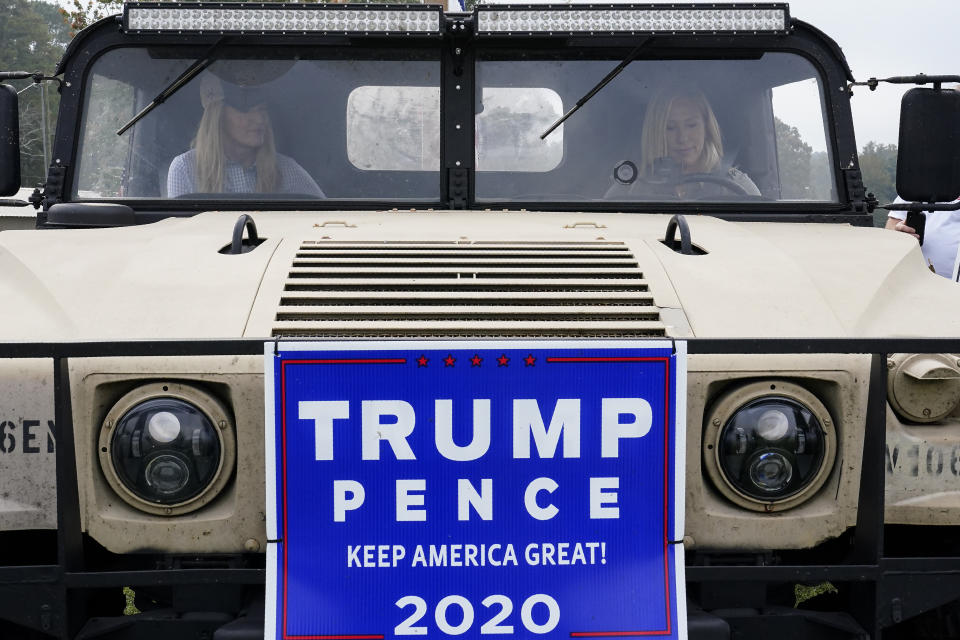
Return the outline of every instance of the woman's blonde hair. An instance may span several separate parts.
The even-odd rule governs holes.
[[[225,104],[222,95],[204,101],[204,112],[193,143],[196,153],[196,192],[201,193],[223,193],[226,158],[223,150],[224,126],[223,112]],[[268,115],[264,114],[266,120],[264,144],[257,150],[255,162],[257,177],[256,192],[263,193],[275,192],[278,185],[278,176],[274,138]]]
[[[695,106],[703,118],[705,133],[703,150],[695,165],[689,167],[693,172],[708,173],[712,171],[720,164],[723,154],[723,149],[720,130],[717,120],[704,94],[697,90],[669,89],[657,91],[647,107],[641,133],[641,162],[640,171],[641,175],[652,175],[656,161],[669,156],[666,133],[668,118],[672,106],[678,98],[687,100]]]

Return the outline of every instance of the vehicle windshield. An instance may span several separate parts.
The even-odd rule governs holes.
[[[202,48],[157,47],[112,49],[95,61],[87,80],[79,162],[72,192],[77,199],[131,199],[348,200],[441,202],[441,142],[440,51],[430,49],[402,51],[277,47],[253,56],[254,48],[225,47],[215,62],[121,136],[115,133],[206,51]],[[448,114],[448,122],[474,129],[474,202],[599,202],[641,207],[643,203],[678,202],[836,202],[823,88],[813,64],[795,54],[775,52],[738,59],[637,59],[548,137],[540,136],[621,60],[614,54],[529,53],[483,48],[477,52],[474,113]]]
[[[390,53],[350,51],[349,58],[320,48],[276,48],[251,56],[251,48],[225,48],[209,66],[121,136],[116,131],[155,98],[206,50],[178,48],[129,48],[110,50],[96,61],[88,77],[75,194],[80,198],[305,200],[310,199],[439,200],[440,161],[439,56],[435,51],[403,51],[402,57],[390,58]]]
[[[800,56],[784,53],[769,53],[749,60],[635,60],[546,139],[539,137],[618,63],[615,59],[576,60],[490,54],[477,62],[480,105],[477,128],[478,168],[476,191],[478,201],[523,201],[527,200],[652,202],[701,201],[835,201],[836,195],[832,176],[822,88],[813,65]]]

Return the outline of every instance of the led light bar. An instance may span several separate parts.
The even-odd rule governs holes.
[[[443,8],[437,5],[336,5],[269,3],[191,3],[187,4],[163,2],[159,3],[129,3],[124,6],[123,29],[131,33],[198,33],[279,34],[330,33],[355,35],[372,34],[439,34]]]
[[[788,32],[790,23],[788,4],[736,4],[646,5],[538,5],[482,6],[478,8],[477,30],[480,35],[516,35],[615,34],[743,34],[784,34]]]

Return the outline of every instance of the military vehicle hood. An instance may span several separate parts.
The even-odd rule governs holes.
[[[0,267],[9,275],[0,284],[7,307],[6,337],[30,340],[178,339],[285,336],[443,335],[504,336],[612,336],[625,334],[711,337],[960,335],[960,301],[955,284],[927,272],[917,243],[902,234],[837,225],[727,222],[708,217],[688,217],[696,255],[682,255],[663,245],[666,215],[500,212],[253,212],[263,243],[248,254],[226,255],[238,212],[218,212],[119,229],[12,231],[0,234]],[[940,309],[935,319],[921,310]]]

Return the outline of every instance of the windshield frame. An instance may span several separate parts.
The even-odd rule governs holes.
[[[115,32],[103,38],[112,42],[93,53],[79,70],[76,95],[70,106],[75,140],[65,166],[64,195],[62,201],[83,202],[115,202],[133,207],[139,220],[150,221],[173,215],[188,215],[211,210],[261,210],[265,208],[280,210],[387,210],[399,208],[434,209],[443,207],[443,170],[436,171],[436,197],[401,199],[384,198],[340,199],[328,197],[320,199],[259,197],[255,192],[245,198],[238,194],[205,194],[199,198],[93,197],[80,195],[81,162],[84,116],[90,96],[90,78],[97,69],[97,62],[110,53],[126,49],[165,49],[184,48],[184,52],[176,58],[190,62],[192,54],[200,55],[217,41],[219,36],[197,36],[139,35],[134,38]],[[389,38],[333,36],[323,36],[321,52],[331,52],[331,59],[350,60],[375,60],[382,56],[397,60],[435,61],[440,78],[445,77],[441,41],[435,36],[416,35],[398,42]],[[255,40],[242,36],[231,36],[230,42],[219,49],[217,59],[247,59],[236,54],[254,47],[275,58],[277,51],[317,50],[318,36],[258,36]],[[147,118],[153,117],[165,107],[161,103]],[[123,134],[129,135],[136,130],[139,123]],[[71,72],[72,65],[67,66],[67,75]]]
[[[576,58],[576,51],[603,49],[624,56],[636,46],[636,38],[608,35],[556,36],[475,36],[472,15],[446,14],[442,36],[380,36],[359,38],[340,35],[257,36],[255,40],[237,39],[241,46],[325,46],[349,48],[389,49],[398,54],[411,47],[439,49],[440,69],[440,181],[438,199],[418,202],[389,200],[251,201],[205,199],[196,201],[99,199],[133,205],[139,221],[147,222],[172,215],[186,215],[214,209],[244,210],[251,209],[369,210],[463,208],[478,210],[522,209],[529,211],[601,211],[680,213],[705,213],[731,219],[752,220],[847,222],[866,225],[869,218],[841,170],[857,170],[857,157],[848,97],[844,92],[850,73],[833,43],[818,31],[796,20],[789,35],[658,36],[643,58],[660,55],[678,58],[755,56],[759,51],[775,51],[798,54],[813,64],[824,88],[825,122],[837,202],[792,201],[788,202],[685,202],[517,201],[478,201],[475,195],[474,141],[473,134],[475,123],[472,106],[476,84],[476,54],[488,50],[537,50]],[[68,196],[75,187],[77,163],[75,138],[80,134],[80,113],[92,61],[107,51],[120,46],[190,45],[197,48],[211,46],[217,35],[127,35],[105,21],[81,34],[84,47],[66,55],[63,67],[67,81],[55,146],[55,167],[64,180],[58,194],[55,183],[49,203],[79,199]],[[466,25],[465,31],[456,32],[457,25]]]
[[[845,66],[815,41],[803,31],[786,36],[758,36],[727,38],[715,36],[656,36],[637,57],[638,61],[667,60],[715,60],[756,58],[761,53],[784,53],[797,55],[813,65],[823,93],[823,112],[830,177],[836,201],[781,200],[777,201],[658,201],[594,200],[534,202],[527,200],[478,200],[472,192],[470,200],[478,206],[529,210],[618,212],[703,213],[743,220],[791,219],[804,221],[837,220],[837,214],[849,210],[847,184],[840,172],[841,158],[857,158],[851,127],[840,126],[844,117],[850,118],[848,100],[833,100],[832,88],[846,87]],[[478,58],[488,57],[488,52],[495,52],[496,59],[514,58],[549,59],[609,59],[611,70],[620,58],[627,57],[636,46],[637,39],[618,36],[581,36],[562,38],[485,36],[477,45]],[[570,120],[590,116],[582,110],[573,114]]]

